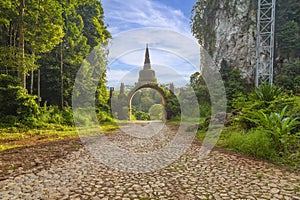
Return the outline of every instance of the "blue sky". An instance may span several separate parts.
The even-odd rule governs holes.
[[[191,49],[196,49],[192,42],[197,43],[190,31],[190,14],[192,7],[195,3],[195,0],[128,0],[124,1],[118,0],[102,0],[105,16],[105,21],[113,37],[112,46],[110,50],[109,63],[107,77],[109,86],[113,86],[118,88],[121,82],[125,82],[125,84],[132,84],[137,81],[139,70],[143,67],[145,46],[149,42],[150,56],[152,67],[156,72],[159,83],[173,83],[178,87],[185,85],[188,81],[190,74],[197,71],[198,59],[195,50],[188,50]]]

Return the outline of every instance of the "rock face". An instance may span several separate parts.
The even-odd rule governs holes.
[[[217,13],[215,29],[216,27],[216,49],[213,56],[216,62],[220,66],[222,59],[225,59],[230,65],[238,67],[246,77],[251,77],[255,64],[255,43],[256,23],[252,23],[256,21],[256,12],[251,7],[251,1],[246,0],[242,0],[237,3],[235,10],[235,14],[228,18],[228,14],[226,10],[221,9]],[[220,4],[221,7],[225,5]]]
[[[203,0],[197,2],[195,9],[194,7],[193,26],[192,28],[194,33],[204,47],[212,55],[219,68],[223,59],[229,64],[240,69],[244,77],[252,78],[255,66],[255,54],[256,22],[256,15],[257,11],[255,1],[243,0],[228,0],[202,1]],[[195,30],[197,30],[198,34],[195,34]],[[199,21],[196,24],[195,21]],[[200,32],[198,28],[201,28]]]

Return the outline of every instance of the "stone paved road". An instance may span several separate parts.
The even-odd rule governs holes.
[[[54,161],[50,169],[44,169],[38,172],[28,171],[24,174],[4,180],[0,182],[0,199],[125,199],[178,199],[182,200],[199,199],[300,199],[300,175],[281,170],[269,164],[240,156],[219,151],[213,151],[207,158],[200,160],[198,157],[200,146],[197,142],[194,142],[188,152],[179,159],[167,167],[154,172],[142,173],[128,173],[115,170],[101,164],[83,147],[78,151],[70,153],[66,158]],[[122,145],[130,149],[129,142],[137,148],[142,144],[142,148],[145,152],[145,144],[140,142],[135,142],[123,133],[116,133],[109,136],[110,140]],[[172,129],[165,127],[162,131],[172,133]]]

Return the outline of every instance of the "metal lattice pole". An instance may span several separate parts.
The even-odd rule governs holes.
[[[256,73],[255,84],[257,88],[261,83],[268,83],[273,84],[273,76],[274,54],[274,47],[275,15],[275,8],[276,0],[258,0],[257,28],[256,47]]]

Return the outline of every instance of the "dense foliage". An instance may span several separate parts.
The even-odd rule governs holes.
[[[72,124],[72,120],[69,120],[70,109],[67,107],[71,105],[71,96],[76,75],[84,59],[93,48],[97,47],[97,52],[101,58],[102,63],[98,64],[103,72],[98,85],[96,101],[98,115],[100,119],[106,118],[109,112],[108,100],[109,96],[105,84],[106,73],[105,66],[105,57],[107,53],[104,48],[110,35],[105,26],[104,21],[104,14],[101,3],[97,0],[77,1],[68,1],[40,0],[42,1],[8,0],[0,3],[0,64],[1,74],[6,74],[6,76],[1,76],[1,108],[3,107],[0,114],[7,116],[17,116],[17,121],[29,116],[38,119],[43,114],[42,121],[57,122],[67,124]],[[28,95],[33,94],[40,95],[39,99],[35,96]],[[3,108],[9,108],[11,113],[9,113]],[[40,108],[37,103],[45,105]],[[58,115],[54,116],[55,111]],[[6,81],[11,80],[9,84]]]
[[[23,127],[23,126],[34,127],[40,127],[46,124],[51,123],[65,125],[73,125],[73,118],[71,109],[67,107],[62,110],[55,106],[48,106],[44,105],[43,107],[38,106],[36,101],[37,97],[32,95],[29,95],[27,91],[21,86],[21,82],[9,75],[2,74],[0,77],[0,104],[5,106],[1,106],[0,111],[1,122],[0,125],[5,126],[11,126],[11,125]]]
[[[240,93],[246,93],[249,89],[248,85],[246,80],[242,78],[241,73],[238,69],[233,67],[233,66],[228,65],[226,61],[224,60],[223,60],[221,65],[220,72],[224,84],[226,95],[228,108],[228,111],[232,110],[233,106],[232,107],[232,102],[235,98],[239,96]],[[206,83],[202,76],[199,72],[195,72],[197,73],[192,74],[190,78],[190,83],[197,97],[199,105],[200,113],[202,117],[206,117],[210,116],[211,112],[210,108],[211,104],[211,98],[210,100],[211,95],[209,91]]]
[[[228,144],[230,148],[242,151],[253,156],[260,157],[273,161],[292,165],[296,168],[299,168],[300,155],[299,152],[300,148],[299,144],[300,136],[300,123],[299,116],[300,108],[298,102],[300,98],[287,93],[277,86],[261,85],[260,87],[255,89],[247,95],[242,95],[234,100],[234,107],[240,111],[239,114],[234,116],[233,126],[240,130],[231,135],[228,140]],[[256,144],[252,146],[244,146],[249,143]],[[262,152],[258,152],[255,148],[259,148]],[[257,146],[259,143],[260,147]]]
[[[274,162],[288,164],[296,169],[300,169],[300,124],[299,116],[300,110],[300,99],[298,95],[300,91],[300,20],[300,2],[296,0],[277,0],[276,5],[275,54],[274,77],[274,85],[263,84],[258,88],[251,88],[252,83],[247,83],[241,76],[239,69],[240,66],[229,66],[225,60],[222,61],[220,71],[224,84],[226,92],[228,107],[227,112],[226,127],[223,136],[222,144],[230,148],[249,155],[270,160]],[[220,0],[213,1],[203,0],[199,0],[195,3],[192,13],[192,21],[191,25],[192,31],[202,46],[212,55],[217,51],[216,36],[215,30],[217,19],[216,12],[220,9],[219,4]],[[209,123],[215,116],[210,116],[210,95],[204,80],[200,73],[196,73],[191,76],[190,81],[191,85],[194,89],[199,101],[201,115],[204,119],[199,121],[203,123],[200,128],[206,129]],[[225,15],[229,18],[234,17],[235,7],[237,0],[235,3],[224,0],[222,3]],[[256,1],[251,1],[249,11],[257,8]]]
[[[137,120],[150,120],[150,110],[152,106],[158,104],[160,105],[162,102],[162,100],[160,96],[155,90],[151,89],[141,89],[143,90],[139,90],[133,97],[132,100],[133,114]]]
[[[300,60],[298,59],[296,59],[296,60],[289,63],[283,63],[282,66],[278,66],[275,73],[275,84],[279,85],[283,87],[288,91],[292,91],[294,93],[300,93]]]
[[[84,59],[92,49],[99,45],[103,45],[110,36],[103,23],[103,10],[100,3],[94,0],[80,2],[82,1],[63,1],[62,4],[64,11],[63,15],[65,20],[63,25],[63,29],[66,35],[62,39],[62,43],[50,52],[42,57],[39,61],[41,68],[41,81],[42,79],[41,95],[45,100],[51,104],[62,105],[71,105],[71,95],[76,74]],[[100,87],[102,87],[105,82],[105,72],[101,78],[101,83]]]
[[[272,86],[267,84],[263,84],[258,88],[253,88],[249,93],[240,93],[237,97],[232,99],[232,109],[231,113],[227,113],[227,118],[225,122],[225,127],[222,134],[219,143],[222,146],[251,156],[268,160],[278,164],[286,164],[294,169],[299,170],[300,156],[300,120],[299,116],[300,110],[300,97],[287,92],[283,89],[276,86]],[[203,140],[209,121],[217,116],[211,116],[202,119],[200,122],[199,138]]]
[[[296,58],[299,58],[300,54],[300,2],[296,0],[277,0],[276,11],[276,37],[277,51],[276,49],[277,56],[281,59],[285,59],[292,60]]]
[[[0,77],[0,105],[6,105],[0,107],[0,114],[1,122],[5,124],[13,124],[19,122],[28,123],[28,120],[33,119],[37,119],[39,112],[38,106],[35,100],[35,96],[29,95],[25,89],[21,87],[21,83],[15,79],[11,76],[2,74]]]

